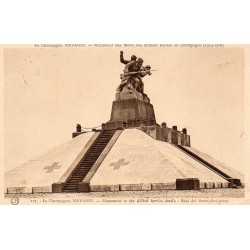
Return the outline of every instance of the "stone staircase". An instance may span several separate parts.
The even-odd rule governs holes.
[[[62,192],[78,192],[78,183],[83,181],[84,178],[87,174],[98,158],[102,152],[113,136],[116,130],[103,130],[97,139],[93,144],[90,149],[81,160],[78,165],[75,169],[70,177],[67,181],[62,190]]]
[[[219,169],[215,166],[211,164],[196,154],[187,149],[187,148],[180,145],[175,146],[185,153],[205,166],[212,171],[219,175],[230,183],[230,185],[228,186],[233,187],[242,186],[241,180],[239,179],[233,178],[224,172]]]

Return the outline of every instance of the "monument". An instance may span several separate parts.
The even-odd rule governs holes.
[[[130,62],[123,59],[123,51],[120,56],[122,63],[125,63],[124,74],[121,74],[121,83],[118,87],[114,102],[112,108],[110,121],[107,124],[107,129],[115,129],[125,127],[129,128],[134,127],[138,127],[142,125],[156,125],[154,109],[152,104],[150,104],[150,100],[144,92],[144,84],[142,78],[147,75],[151,76],[151,67],[148,65],[144,67],[143,64],[143,59],[137,58],[133,55]]]
[[[154,108],[144,90],[144,78],[151,76],[153,71],[149,65],[143,66],[144,60],[133,55],[130,60],[125,60],[121,51],[120,56],[120,62],[125,64],[124,71],[120,76],[121,82],[116,91],[115,100],[113,101],[110,120],[101,124],[101,129],[94,129],[89,132],[83,132],[80,124],[78,124],[71,140],[31,160],[12,170],[5,173],[5,193],[26,193],[49,192],[63,193],[72,192],[112,192],[136,190],[141,191],[177,189],[178,190],[196,190],[208,188],[236,188],[244,185],[244,176],[235,170],[192,147],[190,138],[185,127],[179,131],[176,125],[169,129],[165,121],[159,125],[156,121]]]

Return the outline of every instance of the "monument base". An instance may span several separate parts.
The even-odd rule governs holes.
[[[156,124],[154,110],[153,105],[148,102],[135,98],[133,99],[117,100],[113,102],[111,116],[111,120],[106,123],[107,127],[107,129],[111,129],[124,128],[122,127],[129,128],[142,126],[147,126],[154,125]]]
[[[186,178],[182,179],[176,179],[176,190],[200,190],[200,182],[198,178]]]
[[[135,120],[130,120],[126,121],[126,122],[122,120],[123,121],[110,121],[106,123],[106,125],[107,129],[119,129],[132,128],[145,126],[149,126],[156,125],[156,122],[152,120],[139,120],[133,119]]]
[[[129,89],[129,87],[130,86],[126,86],[123,91],[119,92],[116,93],[115,98],[116,101],[123,100],[134,99],[138,99],[145,102],[150,103],[150,100],[146,94],[138,93],[137,91],[133,90],[130,89],[132,87],[131,85]]]

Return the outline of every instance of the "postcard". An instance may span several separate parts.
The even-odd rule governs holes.
[[[34,44],[32,45],[0,45],[1,119],[1,150],[2,154],[1,169],[0,204],[11,205],[87,205],[91,204],[102,205],[154,205],[211,205],[250,204],[249,177],[247,149],[249,148],[249,113],[250,45],[202,44]]]

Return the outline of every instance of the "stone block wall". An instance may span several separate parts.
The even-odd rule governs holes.
[[[137,129],[140,129],[146,133],[150,136],[157,140],[163,141],[177,145],[187,146],[190,147],[190,135],[185,134],[181,131],[176,130],[165,126],[159,126],[156,125],[152,126],[142,126]]]

